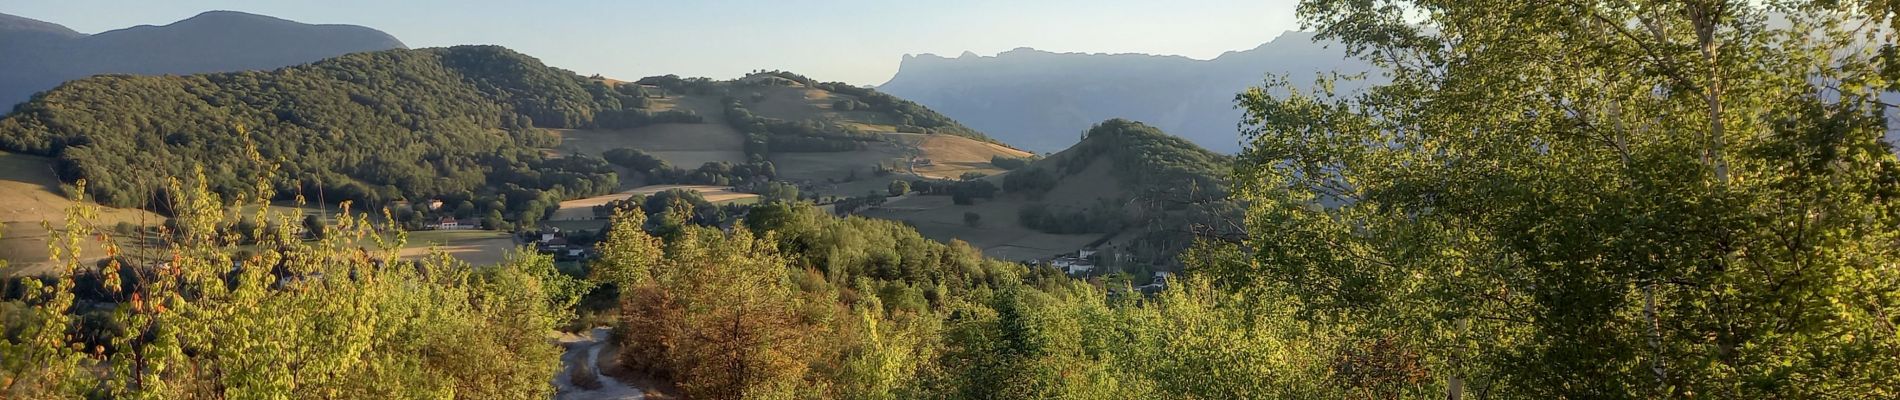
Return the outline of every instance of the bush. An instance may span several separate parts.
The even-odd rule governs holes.
[[[975,199],[986,199],[993,198],[998,189],[995,185],[987,181],[977,180],[968,180],[955,183],[951,188],[951,193],[954,203],[960,205],[967,205],[974,204]]]
[[[637,172],[647,172],[668,167],[666,162],[641,150],[630,148],[616,148],[603,153],[603,157],[607,162],[624,167]]]
[[[1042,168],[1038,167],[1014,171],[1003,176],[1003,189],[1009,192],[1024,194],[1036,199],[1043,193],[1053,189],[1059,180],[1056,174],[1049,168]]]
[[[1062,234],[1091,233],[1104,233],[1120,229],[1123,224],[1121,215],[1122,210],[1110,202],[1101,202],[1095,206],[1079,210],[1059,209],[1043,203],[1032,204],[1019,210],[1019,223],[1026,227],[1047,233]]]
[[[143,228],[130,222],[122,221],[114,225],[114,232],[119,234],[129,236],[134,235]]]
[[[1032,158],[1019,158],[1007,157],[1000,155],[993,155],[990,163],[999,168],[1007,170],[1015,170],[1028,165]]]

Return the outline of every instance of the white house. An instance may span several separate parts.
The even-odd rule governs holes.
[[[1060,257],[1051,261],[1051,265],[1057,268],[1065,271],[1065,273],[1072,275],[1082,275],[1092,270],[1095,266],[1090,260],[1074,257]]]
[[[460,220],[449,217],[443,217],[436,223],[427,225],[428,228],[438,230],[461,230],[478,229],[480,224],[472,220]]]

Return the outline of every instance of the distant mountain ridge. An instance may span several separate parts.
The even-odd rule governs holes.
[[[1021,48],[986,57],[967,52],[953,59],[929,54],[905,56],[897,74],[877,89],[923,104],[1007,143],[1039,152],[1057,151],[1077,142],[1080,133],[1099,121],[1115,118],[1138,120],[1186,138],[1214,151],[1230,153],[1240,149],[1236,126],[1242,114],[1233,108],[1233,96],[1248,87],[1259,85],[1270,74],[1284,74],[1297,83],[1309,82],[1317,73],[1336,71],[1348,74],[1370,71],[1368,64],[1347,57],[1335,43],[1314,41],[1314,33],[1293,31],[1251,50],[1228,52],[1207,61],[1172,55],[1061,53]]]
[[[184,74],[274,69],[357,52],[407,48],[404,43],[382,31],[360,26],[307,24],[273,17],[232,11],[212,11],[162,26],[143,25],[87,35],[57,24],[0,13],[0,109],[8,109],[38,92],[45,91],[67,81],[99,74]]]

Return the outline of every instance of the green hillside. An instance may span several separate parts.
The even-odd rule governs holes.
[[[690,169],[710,160],[739,164],[772,161],[800,164],[799,153],[834,153],[819,160],[845,166],[804,174],[811,181],[838,181],[916,156],[898,132],[926,133],[993,149],[968,157],[987,160],[992,153],[1013,157],[1027,154],[990,143],[986,137],[918,105],[864,88],[816,82],[792,73],[772,72],[732,81],[662,76],[631,83],[587,78],[495,45],[359,53],[274,71],[168,76],[105,75],[74,81],[37,96],[0,122],[0,150],[55,158],[59,179],[70,184],[84,178],[92,198],[109,206],[160,209],[166,183],[152,176],[189,176],[202,167],[214,193],[240,193],[268,168],[278,168],[270,182],[284,198],[296,195],[331,203],[347,200],[378,207],[391,201],[435,198],[475,204],[477,214],[499,214],[510,220],[546,212],[559,200],[605,194],[622,188],[624,173],[598,157],[619,147],[665,151],[667,142],[710,145],[673,166]],[[641,139],[647,130],[670,132],[663,141]],[[801,105],[779,100],[786,96],[806,96],[819,98]],[[245,146],[254,146],[261,159],[248,157]],[[794,165],[783,168],[794,176],[803,170]]]
[[[1002,187],[1007,191],[1039,196],[1052,190],[1067,177],[1083,173],[1096,162],[1107,162],[1115,180],[1128,192],[1156,201],[1201,202],[1225,197],[1224,171],[1231,159],[1205,149],[1182,138],[1170,135],[1144,123],[1120,119],[1111,119],[1098,124],[1087,131],[1082,141],[1068,149],[1033,163],[1006,176]]]
[[[213,191],[229,195],[255,183],[267,167],[281,168],[271,181],[285,197],[301,193],[313,200],[350,200],[376,205],[388,200],[442,197],[472,200],[494,211],[519,212],[536,200],[600,193],[614,188],[616,178],[603,160],[582,158],[550,159],[533,149],[552,146],[556,138],[532,127],[582,124],[627,95],[587,90],[585,81],[567,71],[546,67],[533,58],[493,45],[359,53],[275,71],[171,76],[106,75],[70,82],[34,98],[0,123],[0,149],[56,158],[62,181],[87,180],[87,188],[100,203],[120,207],[145,207],[164,190],[159,176],[188,176],[202,166]],[[261,161],[247,156],[245,146],[254,146]]]
[[[776,172],[768,178],[799,184],[807,193],[828,196],[858,196],[883,187],[889,179],[869,179],[894,174],[925,178],[956,178],[966,173],[999,174],[1007,170],[991,163],[995,160],[1028,158],[1034,155],[996,142],[933,111],[876,91],[838,83],[816,82],[794,73],[763,70],[735,80],[654,76],[627,83],[602,77],[594,81],[643,94],[634,113],[656,117],[623,119],[604,114],[596,123],[575,129],[557,129],[560,153],[602,156],[619,149],[637,149],[666,163],[657,169],[647,163],[625,170],[639,184],[724,184],[715,179],[674,179],[698,170],[722,170],[726,167],[708,167],[707,163],[727,163],[736,168],[755,167]],[[729,182],[759,181],[733,175]]]
[[[1020,260],[1044,260],[1090,246],[1123,256],[1120,266],[1132,271],[1172,268],[1179,265],[1178,254],[1201,235],[1236,235],[1239,208],[1227,200],[1226,171],[1229,159],[1142,123],[1115,118],[1095,125],[1077,145],[986,181],[1001,183],[1002,195],[961,204],[938,196],[917,196],[898,200],[865,212],[866,216],[906,221],[937,240],[961,239],[972,243],[993,257]]]

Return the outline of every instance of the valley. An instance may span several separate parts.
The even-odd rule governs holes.
[[[547,124],[509,119],[474,123],[495,133],[518,137],[550,136],[534,163],[614,171],[619,179],[572,183],[541,189],[541,205],[483,200],[504,195],[490,187],[472,197],[454,196],[477,204],[472,214],[457,209],[457,218],[477,217],[489,202],[507,221],[542,221],[561,229],[600,230],[606,221],[593,209],[609,202],[684,188],[697,191],[715,205],[756,203],[759,180],[742,189],[682,175],[668,178],[618,165],[585,164],[618,149],[634,149],[680,169],[702,169],[713,164],[746,165],[761,158],[769,164],[770,180],[795,184],[803,196],[821,203],[885,192],[891,180],[956,180],[977,175],[993,181],[1009,171],[991,163],[998,159],[1025,160],[1036,156],[986,139],[932,113],[865,89],[816,83],[795,74],[770,72],[731,81],[661,77],[632,81],[562,76],[557,72],[549,77],[574,80],[529,92],[552,98],[576,98],[568,93],[588,92],[602,107],[593,123],[574,121],[572,115],[590,115],[571,107]],[[1087,235],[1048,235],[1017,229],[1013,215],[1019,211],[1007,201],[979,207],[996,231],[957,229],[968,206],[945,207],[939,199],[922,196],[894,206],[890,216],[923,226],[940,240],[965,239],[1024,260],[1075,250],[1094,240]],[[68,203],[54,191],[61,183],[52,160],[21,154],[8,154],[10,179],[25,188],[5,212],[12,229],[0,241],[17,274],[46,273],[44,245],[49,233],[37,222],[60,220]],[[404,208],[435,190],[396,184],[397,191],[373,187],[401,181],[365,181],[359,176],[336,179],[335,172],[303,167],[290,175],[344,183],[296,188],[313,201],[353,200],[356,209],[381,222],[381,207]],[[491,263],[523,243],[500,233],[416,231],[404,256],[421,256],[431,245],[476,264]],[[151,202],[127,191],[158,192],[151,184],[127,185],[114,176],[93,176],[95,193],[105,197],[103,225],[126,223],[150,228],[166,222],[165,216],[138,210]],[[412,63],[407,49],[318,63],[307,68],[337,68],[366,61],[372,70]],[[803,132],[798,146],[819,146],[808,150],[756,152],[757,143],[776,139],[787,132]],[[467,48],[425,51],[424,57],[443,57],[446,69],[462,68],[449,60],[492,50]],[[212,166],[213,175],[235,177],[259,167],[254,161]],[[278,128],[307,129],[304,123],[272,117],[251,124],[264,133]],[[51,136],[23,118],[12,118],[0,128]],[[550,194],[599,190],[604,182],[617,182],[607,194],[561,199]],[[17,133],[12,141],[15,150],[50,152],[56,149],[40,147]],[[83,81],[27,108],[45,107],[86,86]],[[336,107],[346,109],[375,105],[356,93]],[[194,104],[218,99],[179,97],[165,100]],[[180,145],[165,152],[197,153],[204,150]],[[217,192],[240,187],[221,178]],[[679,122],[645,122],[654,116],[678,118]],[[373,129],[402,131],[414,128],[382,125]],[[378,164],[403,168],[399,159],[389,159]],[[424,224],[405,216],[407,230]],[[314,110],[302,118],[332,118]],[[141,84],[159,88],[172,83],[149,81]],[[171,164],[161,168],[181,171],[187,164]],[[470,91],[463,97],[476,98],[492,95]],[[522,67],[535,68],[533,59],[521,59]],[[607,122],[622,114],[632,122]],[[405,152],[431,153],[438,150],[414,148]],[[320,91],[298,96],[334,96]],[[962,133],[919,133],[933,129]],[[936,123],[935,129],[908,124]],[[883,216],[875,207],[866,216]],[[532,219],[525,212],[546,213]],[[514,176],[558,171],[522,172]],[[330,215],[312,208],[310,214]]]
[[[366,4],[242,4],[303,19],[374,23],[433,47],[411,49],[389,33],[359,25],[309,23],[175,2],[20,2],[0,13],[0,103],[21,102],[0,114],[0,399],[1401,399],[1900,398],[1900,157],[1894,144],[1900,76],[1900,11],[1878,1],[1372,2],[1061,4],[608,2],[489,5],[425,1]],[[1014,50],[949,58],[899,53],[1034,45],[1087,51]]]

